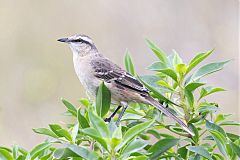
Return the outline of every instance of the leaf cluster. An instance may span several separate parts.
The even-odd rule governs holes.
[[[64,99],[61,99],[67,110],[65,115],[72,117],[73,121],[65,125],[55,124],[51,124],[46,128],[37,128],[33,129],[34,132],[47,137],[46,141],[36,146],[31,150],[27,151],[19,146],[15,145],[12,148],[0,147],[0,159],[7,160],[54,160],[58,159],[65,160],[77,160],[86,159],[91,160],[100,159],[115,160],[113,159],[144,160],[150,159],[155,160],[159,159],[170,160],[174,159],[179,160],[189,159],[192,160],[203,160],[207,159],[212,160],[236,159],[240,157],[240,136],[230,132],[224,129],[225,126],[240,126],[240,123],[230,120],[230,114],[218,114],[219,105],[215,102],[208,101],[207,97],[217,92],[225,91],[223,88],[210,86],[202,80],[204,77],[221,70],[228,61],[216,62],[203,65],[198,67],[205,59],[213,53],[213,50],[199,53],[188,63],[184,63],[179,54],[175,51],[169,55],[165,53],[151,41],[147,40],[147,44],[152,51],[157,56],[158,60],[149,66],[148,69],[155,72],[153,75],[139,76],[137,75],[129,52],[127,51],[124,62],[127,71],[138,78],[150,91],[150,94],[185,122],[191,129],[194,133],[194,137],[190,135],[177,124],[166,121],[166,117],[158,110],[152,106],[136,103],[131,104],[127,109],[121,121],[121,125],[115,126],[116,116],[112,121],[108,123],[104,121],[118,106],[111,105],[111,93],[103,82],[99,87],[97,93],[96,101],[93,103],[87,99],[81,99],[77,107]]]

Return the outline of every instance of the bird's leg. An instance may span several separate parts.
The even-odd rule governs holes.
[[[105,122],[110,122],[111,120],[122,106],[120,105],[115,109],[117,110],[113,110],[115,111],[110,115],[110,117],[104,119]]]
[[[123,107],[122,111],[121,111],[117,120],[116,125],[118,126],[123,115],[128,106],[129,105],[125,102],[121,102],[121,104]]]

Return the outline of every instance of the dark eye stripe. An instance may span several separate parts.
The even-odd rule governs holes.
[[[76,40],[71,40],[71,42],[81,42],[86,44],[93,45],[91,43],[82,39],[74,39]]]
[[[71,40],[71,42],[82,42],[82,40],[80,39],[74,39],[76,40]]]

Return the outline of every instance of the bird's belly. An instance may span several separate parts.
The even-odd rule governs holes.
[[[91,96],[96,96],[97,89],[100,84],[100,81],[93,76],[84,74],[78,74],[78,77],[84,88],[87,92],[91,94]]]

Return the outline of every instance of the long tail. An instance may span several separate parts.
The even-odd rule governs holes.
[[[182,120],[177,117],[171,112],[161,104],[153,98],[151,96],[147,96],[149,97],[146,97],[147,101],[149,104],[154,106],[162,112],[167,116],[173,119],[185,130],[190,134],[193,136],[194,136],[194,134]]]

